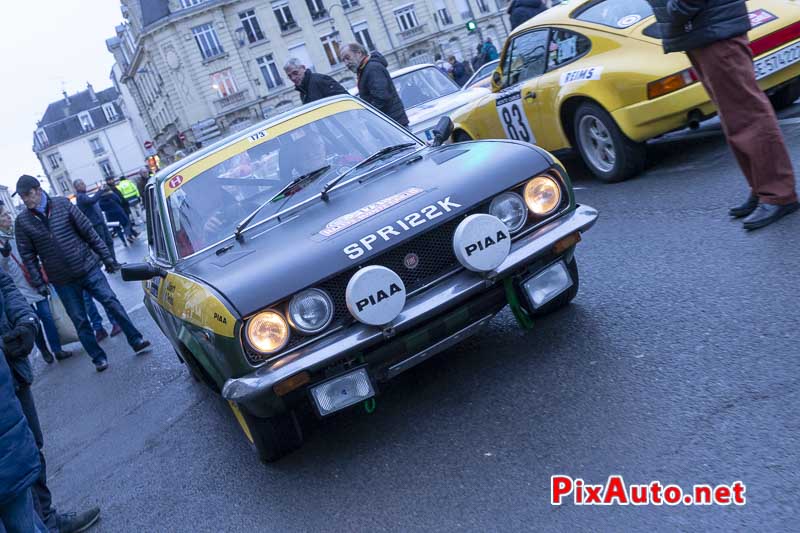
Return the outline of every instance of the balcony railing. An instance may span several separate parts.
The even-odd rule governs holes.
[[[233,93],[225,97],[215,100],[215,104],[219,112],[224,112],[246,101],[248,89],[244,89],[235,93]]]
[[[297,29],[298,25],[295,21],[291,21],[286,23],[281,23],[279,24],[281,32],[282,33],[287,33]]]
[[[400,39],[407,41],[415,38],[425,33],[425,28],[426,24],[421,24],[404,31],[400,32],[397,34]]]
[[[324,19],[328,17],[328,13],[327,9],[323,9],[314,12],[310,12],[312,20],[316,21]]]

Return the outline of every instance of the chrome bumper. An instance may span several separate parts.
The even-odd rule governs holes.
[[[484,276],[466,270],[447,278],[430,288],[410,298],[402,312],[392,323],[389,330],[361,324],[356,324],[269,363],[244,376],[227,380],[222,391],[223,398],[248,406],[255,413],[266,417],[267,412],[280,408],[281,401],[271,390],[275,384],[299,372],[317,370],[334,362],[343,355],[366,349],[381,342],[388,336],[402,333],[456,306],[479,293],[495,283],[497,279],[504,277],[550,251],[555,243],[576,231],[585,232],[593,226],[599,213],[589,206],[579,205],[575,211],[544,226],[514,242],[507,258],[496,270]]]

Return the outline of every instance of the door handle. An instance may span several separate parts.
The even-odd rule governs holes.
[[[524,98],[527,100],[534,100],[536,97],[536,93],[532,91],[528,91],[525,96]]]

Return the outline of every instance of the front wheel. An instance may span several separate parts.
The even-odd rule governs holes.
[[[630,139],[621,131],[609,113],[595,103],[586,102],[579,106],[574,116],[574,129],[577,146],[583,160],[595,176],[604,182],[610,183],[622,181],[639,173],[644,169],[646,158],[645,146]]]
[[[796,80],[791,83],[781,88],[773,94],[768,96],[775,111],[779,111],[789,107],[800,97],[800,80]]]
[[[274,462],[302,446],[304,438],[300,421],[294,410],[267,418],[257,417],[249,413],[244,409],[239,409],[235,404],[231,406],[248,438],[252,442],[261,461],[265,463]]]

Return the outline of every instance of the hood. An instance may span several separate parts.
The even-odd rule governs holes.
[[[432,128],[441,116],[448,115],[464,105],[477,100],[483,96],[490,93],[489,89],[478,87],[474,87],[465,90],[461,90],[437,99],[429,101],[406,110],[406,113],[409,119],[409,125],[415,133],[423,134],[426,129]]]
[[[381,64],[385,67],[388,68],[388,62],[385,58],[380,52],[374,51],[370,53],[370,61],[374,60]]]
[[[424,149],[412,157],[368,177],[361,184],[357,181],[333,192],[328,202],[318,200],[283,217],[252,227],[246,231],[242,244],[231,239],[216,248],[233,244],[230,250],[218,256],[212,249],[177,266],[177,272],[202,280],[223,295],[242,316],[247,316],[339,273],[365,262],[389,249],[454,218],[462,216],[475,206],[549,167],[551,163],[544,153],[529,145],[506,141],[482,141]],[[396,234],[373,240],[369,246],[360,245],[362,240],[393,224],[397,227]],[[497,172],[497,161],[503,161],[503,172]],[[403,230],[396,222],[404,220],[407,229]]]

